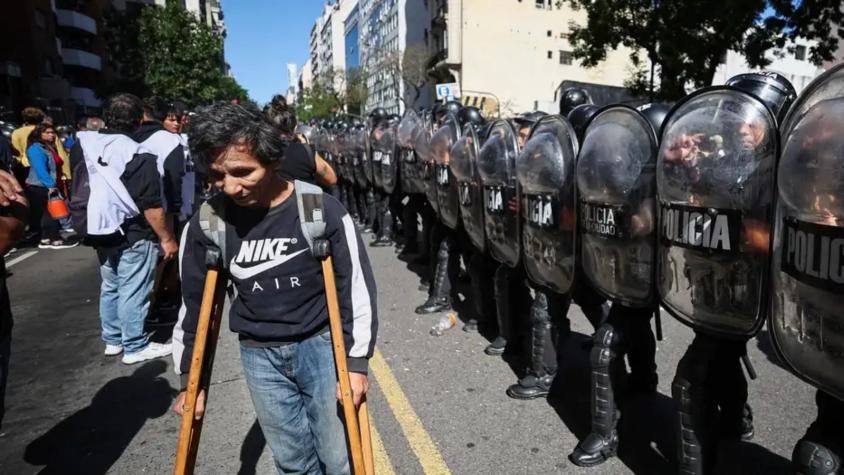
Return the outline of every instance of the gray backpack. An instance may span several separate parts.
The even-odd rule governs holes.
[[[329,241],[325,239],[326,225],[324,218],[324,208],[323,191],[319,186],[297,180],[294,183],[299,218],[302,232],[314,257],[321,260],[330,255]],[[205,236],[213,243],[215,248],[209,249],[206,255],[206,264],[210,266],[218,266],[222,268],[228,268],[229,258],[226,247],[226,238],[225,207],[222,202],[224,195],[220,194],[201,204],[199,211],[199,224]]]

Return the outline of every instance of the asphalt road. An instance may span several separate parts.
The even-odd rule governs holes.
[[[659,344],[657,356],[661,394],[624,400],[619,457],[599,467],[584,469],[573,466],[565,457],[589,428],[587,341],[591,328],[577,307],[572,305],[573,336],[561,344],[561,367],[551,399],[522,402],[508,398],[504,391],[521,373],[522,363],[484,355],[485,337],[455,328],[438,338],[427,333],[440,316],[418,316],[411,310],[426,297],[418,289],[418,278],[391,248],[369,249],[379,286],[380,327],[377,357],[372,366],[371,416],[377,437],[376,454],[381,473],[528,474],[562,473],[583,474],[671,474],[675,450],[673,435],[673,406],[668,388],[676,365],[693,333],[666,315],[663,319],[665,340]],[[0,474],[162,474],[171,472],[179,421],[169,410],[178,386],[170,358],[129,366],[102,355],[97,304],[99,280],[96,260],[90,248],[69,250],[42,250],[17,262],[13,261],[32,251],[22,250],[7,258],[11,275],[8,281],[16,320],[5,419],[0,438]],[[751,384],[751,403],[755,411],[756,438],[751,442],[722,445],[717,474],[786,474],[792,447],[815,416],[813,389],[777,365],[764,331],[748,348],[760,378]],[[197,469],[198,474],[275,474],[241,374],[236,337],[224,329],[220,342]],[[169,339],[168,328],[159,328],[154,338]]]

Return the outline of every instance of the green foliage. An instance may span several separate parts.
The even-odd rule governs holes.
[[[315,82],[311,88],[302,90],[296,104],[297,119],[301,122],[306,122],[312,118],[319,119],[328,118],[343,110],[343,104],[337,92],[330,87],[319,82]]]
[[[342,99],[348,113],[360,116],[364,111],[369,94],[367,84],[368,72],[363,68],[355,68],[347,71],[345,80],[346,84],[345,93]]]
[[[648,58],[653,59],[660,77],[659,89],[655,93],[655,98],[671,100],[684,96],[686,86],[702,87],[711,84],[715,72],[728,50],[740,51],[751,66],[763,67],[770,63],[764,52],[771,47],[782,47],[797,37],[820,41],[811,51],[811,59],[817,63],[831,59],[838,36],[831,34],[842,21],[841,2],[830,0],[811,1],[767,0],[566,0],[576,9],[584,9],[589,17],[585,26],[571,28],[570,37],[576,57],[586,66],[595,66],[606,58],[608,52],[620,46],[631,48],[634,52],[631,57],[635,69],[627,84],[639,93],[647,92],[649,84]]]
[[[112,13],[107,25],[110,55],[118,75],[124,79],[108,86],[109,92],[120,90],[144,96],[152,94],[182,100],[193,106],[220,100],[238,99],[243,103],[253,104],[246,91],[232,78],[226,74],[226,65],[223,59],[223,38],[213,34],[209,27],[198,20],[176,2],[168,1],[166,7],[142,7],[140,15]]]

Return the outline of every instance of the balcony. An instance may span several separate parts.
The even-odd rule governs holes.
[[[441,62],[446,60],[448,57],[448,50],[449,49],[445,48],[434,54],[429,60],[427,66],[428,70],[437,68]]]
[[[70,92],[70,97],[75,100],[77,104],[89,107],[102,107],[102,102],[96,95],[92,89],[81,87],[71,87]]]
[[[433,30],[437,29],[441,30],[445,30],[447,28],[448,2],[444,2],[437,6],[431,21],[431,29]]]
[[[99,55],[76,49],[68,48],[62,48],[62,54],[63,60],[65,65],[80,66],[98,71],[102,71],[102,61]]]
[[[97,25],[95,20],[89,16],[75,11],[63,9],[56,9],[57,26],[69,27],[76,28],[87,32],[93,35],[97,35]]]

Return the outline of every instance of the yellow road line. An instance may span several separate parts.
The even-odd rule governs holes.
[[[371,421],[370,428],[372,440],[373,453],[375,472],[378,475],[395,475],[395,472],[384,447],[382,440],[374,422],[375,421]]]
[[[380,352],[376,349],[370,361],[370,366],[379,386],[400,426],[404,435],[422,467],[423,471],[426,475],[450,475],[451,473],[436,445],[424,428],[420,420],[399,385],[395,377]]]

